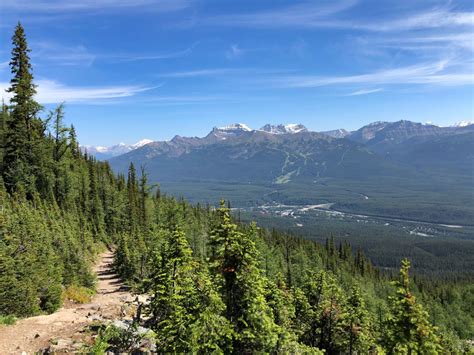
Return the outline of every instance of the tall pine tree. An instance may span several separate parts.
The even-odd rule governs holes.
[[[219,222],[210,235],[211,257],[211,267],[216,276],[215,280],[224,301],[226,309],[225,316],[234,327],[234,337],[232,345],[233,351],[237,353],[254,352],[269,352],[275,347],[278,339],[278,328],[274,322],[272,312],[265,298],[265,281],[258,266],[259,254],[255,245],[256,230],[254,226],[247,232],[238,231],[238,226],[231,221],[229,208],[225,207],[225,202],[221,200],[221,206],[218,211],[219,217]]]
[[[6,188],[9,193],[16,191],[25,191],[30,198],[35,190],[35,180],[34,176],[36,172],[34,168],[38,163],[35,153],[35,145],[41,137],[43,128],[41,120],[36,116],[42,107],[33,99],[36,92],[36,87],[33,82],[32,69],[29,56],[30,52],[22,25],[18,22],[12,39],[13,47],[10,65],[13,76],[10,87],[7,91],[12,94],[11,103],[12,108],[6,131],[7,135],[3,160],[3,177]]]
[[[436,333],[436,328],[432,326],[429,320],[429,315],[417,301],[410,289],[409,271],[410,263],[407,259],[403,259],[400,274],[400,280],[393,283],[397,287],[396,296],[390,298],[390,308],[384,335],[385,341],[385,345],[389,353],[398,354],[437,354],[442,352],[439,339]]]

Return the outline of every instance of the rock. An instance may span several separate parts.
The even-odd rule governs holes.
[[[144,353],[156,352],[156,346],[155,342],[151,339],[145,338],[140,342],[139,351],[143,352]]]
[[[35,339],[40,337],[40,334],[38,333],[36,333],[34,337]]]
[[[81,350],[85,345],[84,343],[78,342],[76,343],[75,343],[71,346],[73,347],[75,351]]]
[[[73,340],[69,339],[57,339],[54,344],[50,345],[49,349],[49,353],[50,352],[56,353],[55,352],[61,353],[67,352],[71,350],[75,350],[73,348]]]
[[[100,316],[98,315],[94,315],[90,318],[93,322],[95,321],[99,322],[103,320],[104,319]]]

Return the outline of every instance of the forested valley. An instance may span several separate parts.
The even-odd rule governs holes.
[[[63,124],[65,108],[62,104],[47,115],[35,99],[36,94],[26,37],[19,23],[13,37],[11,68],[10,102],[2,105],[0,128],[1,146],[0,207],[0,320],[54,312],[61,306],[64,292],[73,287],[93,290],[96,282],[90,267],[99,251],[107,247],[115,250],[115,268],[122,278],[136,293],[149,295],[149,302],[144,305],[141,323],[154,330],[157,352],[162,353],[295,353],[362,354],[366,353],[413,354],[461,353],[472,351],[469,341],[474,338],[474,286],[468,282],[409,277],[410,262],[402,259],[400,274],[390,274],[374,267],[361,251],[351,249],[349,241],[336,243],[329,234],[324,244],[239,222],[238,216],[232,216],[228,205],[223,200],[219,207],[194,205],[161,192],[159,186],[149,186],[145,168],[130,166],[127,176],[115,174],[106,162],[100,162],[80,151],[74,127]]]

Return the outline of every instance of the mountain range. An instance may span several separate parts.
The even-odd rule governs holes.
[[[407,121],[375,122],[351,132],[342,129],[326,132],[312,132],[302,125],[266,125],[256,131],[243,124],[235,124],[219,128],[214,128],[204,137],[186,137],[176,136],[169,141],[151,142],[109,159],[110,166],[117,172],[126,174],[131,162],[137,167],[144,166],[150,183],[160,183],[165,192],[183,196],[195,202],[214,202],[223,197],[231,199],[234,204],[247,206],[274,203],[308,204],[331,203],[338,208],[356,212],[384,211],[385,215],[422,218],[439,221],[466,221],[474,217],[474,212],[470,206],[473,198],[474,136],[474,124],[466,124],[444,127]],[[420,210],[420,201],[426,201],[427,210]]]
[[[303,124],[279,124],[277,125],[267,124],[257,130],[253,130],[247,125],[241,123],[237,123],[227,126],[213,129],[211,133],[218,139],[237,136],[245,132],[260,131],[272,134],[291,134],[305,132],[310,132]],[[391,135],[397,122],[385,122],[379,121],[367,125],[355,131],[349,131],[344,128],[327,131],[317,132],[335,138],[347,138],[357,142],[366,143],[370,141],[374,138],[376,133],[380,137],[387,134]],[[462,130],[456,130],[474,125],[474,121],[461,121],[448,127],[441,127],[428,123],[422,124],[409,121],[398,121],[398,125],[402,126],[399,130],[399,137],[442,135],[448,135],[457,131],[462,133]],[[100,160],[104,160],[124,154],[155,141],[148,139],[143,139],[134,144],[129,144],[121,143],[107,147],[103,146],[95,146],[91,145],[81,146],[82,150],[95,157]],[[187,138],[176,136],[174,140],[181,138],[184,140],[199,140],[197,137]],[[375,140],[369,144],[375,143]]]
[[[403,170],[409,167],[419,169],[443,169],[447,171],[472,173],[474,124],[461,124],[449,127],[444,127],[407,121],[396,122],[375,122],[351,132],[343,129],[323,132],[311,132],[301,124],[277,125],[266,124],[256,131],[241,123],[219,128],[215,127],[209,134],[202,138],[176,136],[169,141],[154,142],[144,140],[134,145],[128,146],[122,144],[108,148],[96,149],[96,155],[109,155],[111,165],[119,171],[125,171],[131,161],[139,165],[145,164],[151,176],[156,176],[155,167],[161,172],[155,177],[159,180],[168,179],[175,181],[181,177],[200,179],[214,179],[218,175],[227,180],[244,177],[250,181],[278,182],[344,175],[347,179],[355,175],[387,173],[390,169]],[[166,171],[158,168],[167,166]],[[355,163],[354,169],[349,167]],[[87,151],[94,154],[92,149]]]
[[[139,148],[154,141],[148,139],[143,139],[138,142],[134,144],[126,144],[122,142],[118,144],[111,146],[107,147],[103,146],[98,146],[86,145],[80,147],[82,151],[94,156],[100,160],[106,160],[113,157],[118,156]]]

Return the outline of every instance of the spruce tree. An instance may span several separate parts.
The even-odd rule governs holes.
[[[67,169],[63,166],[62,161],[69,147],[68,146],[67,134],[68,130],[63,124],[64,114],[64,105],[60,104],[55,110],[50,113],[50,117],[53,121],[53,138],[54,142],[53,149],[53,156],[54,190],[54,195],[57,203],[60,205],[64,204],[67,198],[68,188],[66,180],[67,180],[68,174]]]
[[[358,287],[353,286],[350,291],[347,303],[347,314],[346,327],[348,335],[348,346],[349,354],[360,353],[367,353],[374,343],[374,340],[371,333],[371,327],[369,315],[365,305],[365,302]]]
[[[3,174],[4,182],[8,192],[19,191],[25,191],[30,198],[35,190],[35,168],[38,164],[34,151],[35,145],[42,134],[42,124],[37,115],[42,107],[33,99],[36,92],[36,87],[33,83],[32,69],[29,56],[30,52],[22,25],[18,22],[12,39],[13,47],[10,65],[13,76],[10,87],[7,91],[12,93],[11,104],[12,110],[7,126],[7,136],[5,144]]]
[[[130,164],[128,171],[127,187],[128,201],[127,210],[128,208],[129,232],[134,235],[138,232],[139,222],[139,208],[138,183],[136,174],[136,170],[133,163]]]
[[[69,147],[71,151],[73,157],[77,159],[80,155],[80,151],[79,144],[77,140],[77,136],[76,131],[74,125],[71,125],[69,129],[69,140],[68,138],[69,143]]]
[[[155,254],[153,272],[150,279],[152,295],[148,310],[151,316],[150,322],[157,335],[158,348],[165,353],[186,353],[191,351],[200,353],[217,352],[221,353],[229,347],[232,329],[225,317],[220,314],[223,310],[224,306],[205,271],[201,269],[197,262],[193,260],[192,251],[183,232],[178,228],[169,233],[159,253]]]
[[[389,298],[390,304],[389,313],[385,329],[384,340],[387,351],[392,354],[437,354],[442,352],[440,341],[436,333],[436,328],[430,323],[428,314],[418,302],[410,289],[409,271],[410,263],[407,259],[403,259],[400,271],[400,280],[393,283],[397,288],[395,296]]]
[[[278,329],[274,322],[272,312],[265,299],[265,280],[262,276],[258,266],[259,254],[255,246],[256,230],[255,225],[247,232],[238,231],[238,226],[231,221],[230,210],[225,206],[225,202],[221,200],[221,206],[218,210],[219,222],[210,235],[211,261],[211,268],[214,272],[216,282],[225,304],[225,316],[234,327],[232,349],[235,353],[252,352],[269,352],[276,346],[278,335]]]
[[[2,100],[2,105],[0,115],[0,177],[3,176],[3,162],[4,152],[6,144],[7,132],[7,126],[9,118],[9,114],[8,107]]]
[[[158,336],[158,343],[162,351],[167,352],[188,352],[190,347],[188,328],[191,322],[192,313],[188,303],[192,301],[194,291],[191,276],[191,250],[187,244],[184,234],[179,230],[175,230],[171,234],[163,246],[163,250],[155,256],[154,271],[151,278],[152,292],[152,298],[149,307],[152,325]]]

